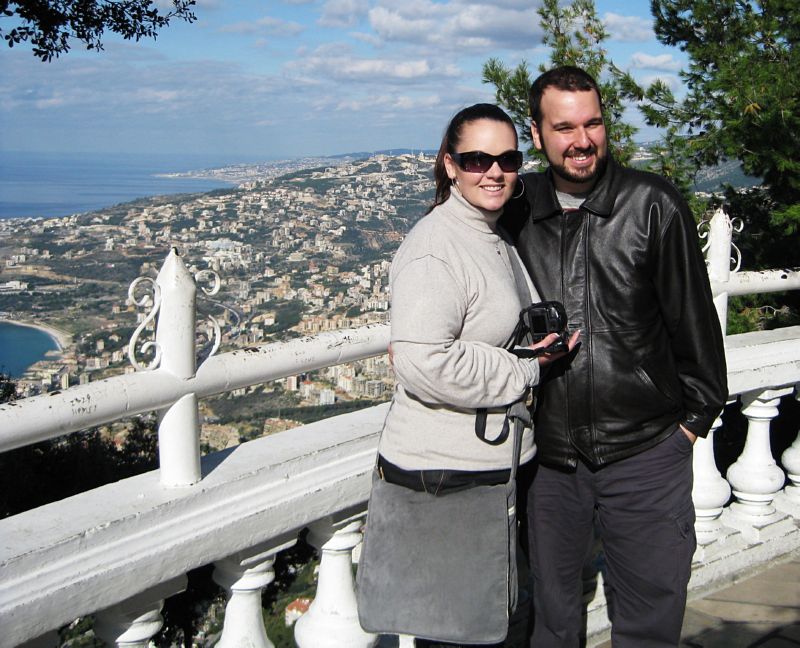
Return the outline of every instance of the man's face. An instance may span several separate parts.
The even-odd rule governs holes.
[[[544,153],[553,170],[556,188],[567,193],[582,193],[590,190],[607,165],[607,146],[606,133],[599,99],[595,91],[565,91],[549,86],[543,93],[540,105],[541,115],[540,124],[532,123],[531,130],[535,146]]]

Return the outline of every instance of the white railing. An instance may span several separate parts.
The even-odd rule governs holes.
[[[212,356],[195,369],[195,281],[172,251],[158,277],[152,300],[159,309],[154,368],[0,406],[0,452],[146,411],[159,410],[159,469],[0,521],[0,645],[56,645],[55,629],[82,615],[96,614],[95,633],[110,644],[144,646],[161,626],[160,609],[163,599],[184,589],[187,571],[213,562],[215,579],[229,594],[220,646],[271,646],[261,620],[260,593],[272,580],[275,555],[295,543],[301,529],[310,528],[309,540],[321,553],[317,595],[308,612],[296,623],[295,640],[300,648],[356,648],[374,645],[376,639],[358,626],[351,564],[360,536],[379,431],[388,406],[381,405],[256,440],[200,458],[197,401],[203,397],[385,352],[389,336],[388,325],[377,325]],[[795,393],[800,380],[800,326],[728,337],[726,341],[731,399],[741,398],[749,425],[745,449],[724,480],[714,462],[713,435],[696,443],[694,459],[698,541],[691,590],[702,592],[800,547],[800,437],[781,457],[782,470],[772,458],[768,431],[780,398]],[[767,273],[730,272],[731,224],[720,212],[711,223],[707,254],[717,310],[724,317],[728,298],[768,275],[757,292],[800,288],[800,275],[796,270]],[[601,587],[589,604],[589,643],[602,638],[608,623]]]

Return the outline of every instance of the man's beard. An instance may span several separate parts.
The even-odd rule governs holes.
[[[577,172],[571,170],[564,164],[558,164],[553,161],[548,153],[542,141],[542,149],[554,173],[566,181],[579,184],[593,182],[602,176],[607,166],[608,160],[608,156],[605,152],[601,155],[595,146],[585,152],[596,155],[596,160],[593,168],[583,169]]]

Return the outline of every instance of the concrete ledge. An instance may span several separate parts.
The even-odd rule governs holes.
[[[385,404],[266,437],[203,458],[203,480],[194,486],[176,489],[161,488],[157,471],[118,482],[0,521],[0,625],[3,629],[2,645],[17,645],[82,616],[101,610],[171,578],[234,553],[294,534],[310,523],[341,511],[366,506],[379,433],[389,407]]]

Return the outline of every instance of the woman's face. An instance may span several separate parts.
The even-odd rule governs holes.
[[[496,160],[486,172],[469,172],[464,170],[448,153],[444,160],[448,176],[455,181],[456,186],[464,198],[475,207],[491,211],[499,210],[510,198],[514,190],[517,178],[517,171],[507,172],[502,170]],[[508,151],[515,151],[517,147],[517,140],[515,131],[509,124],[489,119],[479,119],[465,124],[462,128],[461,137],[456,147],[456,153],[463,153],[480,151],[492,155],[499,155]]]

